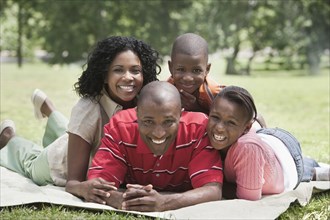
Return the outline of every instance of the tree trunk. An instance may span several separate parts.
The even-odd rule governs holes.
[[[22,53],[22,32],[23,26],[22,17],[23,19],[22,12],[22,4],[19,0],[18,2],[18,15],[17,19],[18,23],[18,39],[17,52],[17,62],[19,69],[22,65],[23,60]]]
[[[249,75],[250,75],[251,64],[255,56],[255,51],[253,50],[252,54],[253,52],[252,56],[248,59],[248,61],[246,69],[246,73],[244,74]]]
[[[234,49],[234,51],[232,57],[228,57],[227,60],[227,65],[225,74],[228,75],[237,75],[240,73],[236,70],[235,65],[236,59],[238,54],[240,45],[240,41],[239,41],[235,44]]]
[[[307,49],[307,60],[309,67],[309,74],[312,75],[318,75],[320,72],[320,56],[318,48],[317,48],[311,44],[310,44]]]

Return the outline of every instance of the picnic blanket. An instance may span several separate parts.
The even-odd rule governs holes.
[[[51,185],[41,186],[36,185],[29,179],[22,176],[3,167],[0,167],[0,207],[5,207],[25,204],[38,203],[48,203],[73,207],[79,207],[87,209],[100,210],[112,210],[118,212],[123,212],[167,219],[257,219],[274,219],[287,210],[291,203],[297,200],[302,205],[306,205],[309,201],[313,193],[328,190],[330,189],[330,181],[314,181],[307,183],[301,183],[297,189],[277,195],[267,196],[258,201],[249,201],[240,199],[230,200],[224,200],[199,204],[175,210],[160,212],[131,212],[118,210],[109,206],[93,203],[85,202],[69,193],[65,192],[64,188]]]

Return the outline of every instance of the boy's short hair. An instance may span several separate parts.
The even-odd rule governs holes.
[[[208,56],[208,45],[205,39],[198,35],[193,33],[185,33],[185,34],[178,36],[173,44],[171,53],[171,57],[176,54],[196,55],[199,54],[203,53],[207,58]]]

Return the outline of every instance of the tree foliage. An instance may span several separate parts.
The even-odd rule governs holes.
[[[317,74],[320,62],[320,56],[325,50],[330,48],[329,42],[330,12],[330,0],[289,0],[285,1],[263,0],[166,0],[97,0],[93,1],[81,0],[1,0],[0,14],[1,22],[1,50],[16,51],[17,57],[28,56],[36,48],[46,50],[49,54],[49,63],[70,63],[84,59],[87,53],[95,42],[110,35],[125,35],[134,36],[149,43],[163,55],[168,55],[173,41],[180,34],[187,32],[192,32],[200,34],[209,42],[210,52],[221,50],[229,51],[226,55],[227,63],[226,73],[235,74],[249,73],[251,63],[256,54],[270,47],[269,60],[276,54],[284,57],[283,67],[289,69],[294,68],[294,63],[298,60],[302,67],[306,62],[312,74]],[[252,53],[246,68],[242,71],[236,67],[236,59],[240,50],[248,45],[251,49]]]

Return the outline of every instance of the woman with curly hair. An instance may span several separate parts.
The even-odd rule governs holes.
[[[81,97],[73,108],[69,122],[61,113],[57,111],[49,98],[41,90],[36,89],[31,97],[34,105],[35,116],[39,119],[48,117],[47,125],[43,139],[43,147],[15,135],[15,126],[12,120],[6,120],[1,124],[0,137],[1,158],[0,164],[29,178],[39,185],[54,184],[60,186],[66,186],[67,191],[88,201],[104,203],[102,196],[108,196],[107,190],[115,188],[112,184],[101,179],[86,180],[86,175],[90,160],[94,156],[103,135],[103,127],[115,113],[123,109],[135,107],[137,97],[142,87],[152,81],[158,80],[157,76],[160,72],[158,52],[142,41],[129,37],[113,36],[100,41],[89,55],[86,65],[87,66],[74,86],[76,92]]]

